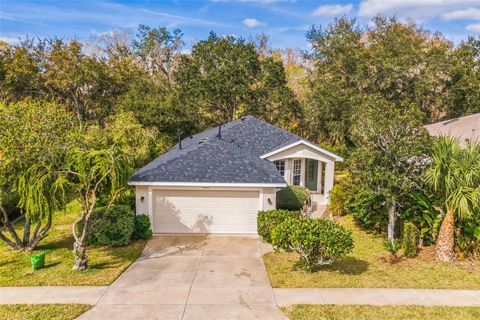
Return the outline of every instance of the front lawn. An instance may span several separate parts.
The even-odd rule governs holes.
[[[34,320],[38,319],[45,320],[53,319],[64,320],[70,320],[76,318],[87,311],[92,307],[91,305],[71,304],[55,304],[33,305],[0,305],[0,319],[19,320]]]
[[[297,305],[281,309],[292,320],[448,320],[452,319],[459,320],[472,320],[480,318],[480,308],[466,307],[441,307],[437,306],[433,307],[415,306],[376,306],[354,305]]]
[[[15,252],[0,242],[0,286],[7,286],[86,285],[109,285],[133,262],[139,257],[147,241],[138,241],[127,246],[114,248],[106,247],[88,247],[87,251],[89,256],[89,269],[82,271],[71,271],[74,260],[72,250],[73,243],[72,228],[73,222],[78,215],[79,206],[73,201],[67,208],[65,213],[59,213],[53,217],[53,225],[47,237],[41,241],[36,251],[46,250],[46,267],[32,273],[29,252]]]
[[[449,264],[435,261],[433,247],[422,250],[417,258],[411,259],[402,259],[399,263],[392,265],[382,259],[387,253],[383,247],[383,239],[376,238],[358,228],[350,216],[339,219],[339,223],[344,225],[353,231],[354,251],[344,259],[329,266],[323,266],[317,272],[309,273],[296,266],[297,256],[293,253],[279,253],[271,252],[264,255],[264,259],[273,287],[282,288],[307,288],[311,287],[330,288],[429,288],[460,289],[480,289],[480,261],[466,261]]]

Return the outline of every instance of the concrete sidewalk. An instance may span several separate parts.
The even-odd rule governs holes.
[[[96,305],[108,287],[104,286],[46,286],[44,287],[0,287],[0,304],[87,304]]]
[[[273,290],[278,307],[299,304],[332,304],[336,305],[349,304],[372,305],[410,305],[433,306],[480,306],[480,290],[455,290],[433,289],[395,289],[373,288],[278,288]]]
[[[454,306],[480,306],[480,290],[457,290],[435,289],[394,289],[372,288],[277,288],[273,290],[276,303],[279,307],[298,304],[330,304],[393,305]],[[104,295],[108,287],[102,286],[51,286],[47,287],[0,287],[0,304],[85,304],[96,305]]]

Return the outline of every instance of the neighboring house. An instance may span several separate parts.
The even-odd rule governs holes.
[[[342,158],[282,129],[250,116],[245,116],[240,119],[186,138],[133,175],[130,184],[136,186],[136,214],[148,214],[154,233],[228,233],[257,234],[256,220],[258,210],[275,209],[277,189],[290,185],[302,185],[312,190],[312,199],[315,206],[324,205],[328,202],[328,195],[333,185],[335,161],[342,161]]]
[[[461,145],[464,146],[466,141],[479,141],[480,133],[480,113],[462,117],[448,120],[432,124],[426,125],[425,127],[431,135],[436,136],[445,135],[452,136],[458,138]]]

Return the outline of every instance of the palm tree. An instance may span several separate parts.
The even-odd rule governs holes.
[[[455,221],[460,221],[469,217],[479,209],[480,191],[480,144],[468,142],[465,148],[461,148],[457,139],[450,137],[440,137],[435,143],[433,147],[432,158],[432,162],[426,170],[426,181],[438,195],[442,201],[444,209],[446,213],[441,225],[436,245],[436,255],[438,260],[447,262],[451,261],[455,258],[454,247],[454,241]]]

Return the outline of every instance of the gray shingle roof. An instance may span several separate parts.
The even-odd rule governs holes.
[[[182,149],[177,145],[148,164],[132,176],[131,182],[203,182],[216,183],[286,183],[272,162],[260,158],[260,156],[303,139],[282,129],[250,116],[246,116],[238,120],[222,125],[220,140],[218,136],[218,126],[182,140]]]

